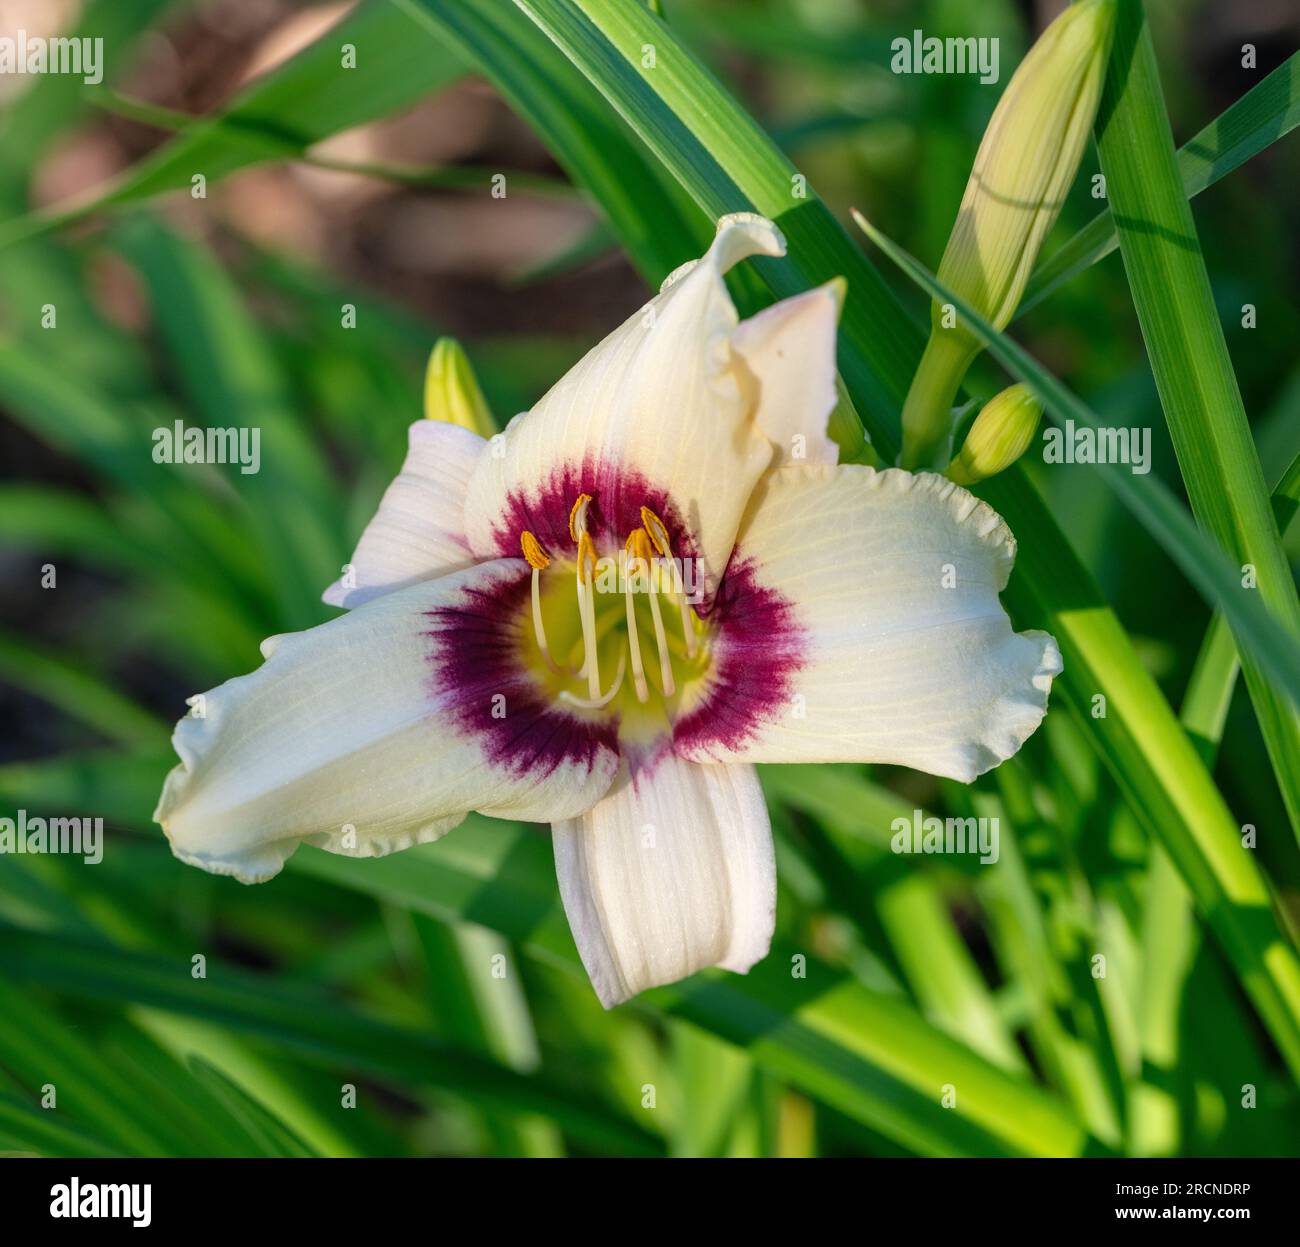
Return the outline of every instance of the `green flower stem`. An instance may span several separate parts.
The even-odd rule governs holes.
[[[951,456],[952,411],[960,385],[978,349],[965,335],[936,328],[931,334],[907,395],[902,414],[903,447],[900,463],[904,468],[942,470]]]

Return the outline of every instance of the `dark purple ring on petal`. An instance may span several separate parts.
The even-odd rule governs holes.
[[[445,704],[452,727],[479,740],[491,764],[518,776],[531,775],[541,779],[566,764],[589,768],[596,766],[602,750],[618,753],[618,729],[613,719],[583,719],[546,699],[521,662],[523,649],[520,628],[527,615],[531,570],[521,558],[517,574],[505,573],[488,586],[465,586],[460,604],[439,607],[424,613],[432,626],[423,634],[435,641],[430,653],[435,694]],[[504,696],[504,714],[494,713],[502,704],[494,699]]]
[[[703,701],[673,725],[674,747],[695,757],[706,757],[714,743],[735,751],[741,748],[765,725],[793,710],[797,674],[805,663],[810,638],[799,622],[793,603],[777,590],[761,584],[758,565],[737,549],[732,555],[710,615],[712,668]]]

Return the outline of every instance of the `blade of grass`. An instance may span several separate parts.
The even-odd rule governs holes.
[[[41,74],[16,101],[6,101],[4,123],[0,131],[0,189],[13,197],[15,205],[24,201],[22,192],[33,166],[53,148],[60,136],[67,133],[88,104],[89,92],[78,75]],[[75,28],[59,32],[74,38],[93,38],[101,42],[101,63],[111,75],[130,67],[139,35],[176,0],[133,0],[132,4],[114,0],[94,0],[81,7]]]
[[[608,1147],[634,1154],[655,1154],[659,1145],[637,1125],[533,1075],[523,1075],[431,1039],[418,1030],[381,1023],[342,1006],[325,995],[276,978],[235,970],[210,957],[206,981],[191,979],[188,955],[165,957],[135,953],[64,937],[55,946],[40,934],[0,926],[0,955],[11,977],[42,984],[76,996],[122,1004],[143,1004],[187,1016],[213,1019],[229,1029],[261,1037],[281,1047],[340,1070],[393,1079],[508,1108],[541,1112],[596,1148]]]
[[[760,260],[754,267],[777,296],[789,295],[841,275],[849,286],[841,322],[839,365],[860,412],[878,414],[871,439],[882,456],[892,460],[897,441],[882,414],[896,411],[907,385],[896,386],[894,370],[883,361],[907,355],[910,329],[901,323],[882,277],[850,244],[841,227],[795,168],[665,24],[640,6],[576,0],[516,0],[517,4],[596,86],[711,219],[728,212],[756,211],[780,224],[799,265]],[[647,45],[655,50],[653,67],[639,69]],[[438,0],[421,0],[429,8]]]
[[[1187,197],[1181,185],[1150,32],[1141,0],[1119,0],[1115,42],[1097,121],[1098,146],[1130,288],[1172,440],[1194,514],[1241,569],[1252,568],[1256,579],[1244,587],[1239,573],[1234,598],[1258,596],[1290,636],[1285,666],[1298,680],[1288,685],[1274,666],[1260,636],[1252,633],[1226,600],[1222,605],[1237,642],[1243,673],[1295,834],[1300,839],[1300,665],[1294,660],[1300,639],[1300,601],[1280,540]]]
[[[293,147],[282,158],[287,162],[416,187],[438,189],[487,190],[496,175],[505,177],[511,191],[560,198],[572,198],[577,192],[565,181],[517,169],[493,169],[476,166],[452,166],[433,168],[373,162],[356,162],[322,155]],[[178,110],[164,107],[117,92],[109,91],[95,95],[96,106],[111,114],[146,124],[176,134],[183,134],[204,123],[204,119]]]
[[[524,1072],[536,1069],[540,1062],[535,1031],[518,970],[507,942],[495,933],[474,925],[441,923],[423,914],[410,914],[427,969],[428,989],[440,1033],[464,1048],[485,1053],[508,1067]],[[548,1122],[536,1116],[492,1113],[485,1116],[498,1155],[554,1156],[563,1154],[562,1142]]]
[[[317,1155],[278,1117],[243,1088],[212,1065],[197,1056],[190,1059],[190,1068],[198,1082],[206,1088],[245,1129],[258,1146],[261,1154],[270,1157],[313,1157]]]
[[[245,475],[241,466],[229,465],[224,471],[249,504],[255,547],[267,566],[280,603],[282,630],[309,627],[324,618],[318,597],[346,555],[341,531],[332,523],[338,500],[320,448],[302,426],[289,401],[277,363],[257,325],[245,309],[233,280],[208,252],[159,224],[141,217],[116,234],[123,254],[138,268],[154,306],[155,319],[192,407],[209,427],[222,428],[236,420],[241,429],[258,430],[260,470]]]
[[[15,1153],[21,1154],[32,1153],[47,1157],[89,1158],[121,1155],[119,1150],[88,1132],[55,1118],[50,1112],[36,1108],[12,1095],[0,1094],[0,1154]]]
[[[1232,104],[1177,152],[1178,171],[1185,197],[1192,199],[1300,125],[1300,52],[1296,53]],[[1112,209],[1104,210],[1053,253],[1035,271],[1015,316],[1016,320],[1084,270],[1112,253],[1119,244]]]
[[[560,166],[594,195],[626,250],[644,270],[661,270],[659,277],[699,254],[710,233],[707,221],[688,219],[680,209],[681,196],[666,186],[651,163],[630,141],[622,123],[610,115],[598,93],[570,72],[539,74],[534,67],[550,58],[563,63],[543,34],[509,7],[491,0],[387,0],[393,11],[407,22],[410,32],[449,46],[488,75],[516,111],[530,120],[543,136]]]
[[[107,682],[58,653],[40,648],[21,638],[0,633],[0,675],[9,683],[39,697],[121,745],[146,747],[166,741],[170,732],[160,720]]]
[[[765,795],[818,821],[842,856],[849,890],[874,900],[880,920],[912,993],[927,1018],[998,1065],[1011,1070],[1024,1069],[1023,1059],[970,952],[961,938],[934,872],[912,866],[883,872],[880,864],[893,865],[899,860],[890,852],[893,820],[900,818],[912,823],[915,804],[873,783],[856,768],[845,766],[789,766],[767,766],[760,769]]]
[[[1181,1139],[1177,1099],[1174,1093],[1180,1070],[1183,1000],[1201,939],[1192,917],[1192,898],[1165,850],[1156,843],[1151,849],[1144,906],[1139,1027],[1144,1067],[1152,1074],[1134,1089],[1132,1112],[1133,1150],[1136,1155],[1176,1155]],[[1215,613],[1202,641],[1183,700],[1180,719],[1207,766],[1214,766],[1233,694],[1238,667],[1235,644],[1220,612]],[[1285,536],[1300,502],[1300,457],[1298,453],[1273,490],[1272,501],[1280,532]]]

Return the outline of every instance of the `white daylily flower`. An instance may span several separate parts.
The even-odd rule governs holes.
[[[268,640],[264,666],[205,695],[205,716],[182,719],[173,738],[182,762],[168,777],[156,815],[182,860],[250,882],[271,878],[300,843],[366,857],[437,839],[469,813],[552,822],[560,891],[583,961],[605,1006],[714,964],[744,973],[767,952],[774,924],[775,882],[770,826],[753,762],[896,762],[967,782],[1014,753],[1040,723],[1061,656],[1046,633],[1015,634],[998,600],[1014,559],[1012,534],[987,506],[939,476],[839,465],[825,427],[835,400],[835,336],[842,286],[831,282],[739,324],[722,273],[747,255],[783,255],[784,240],[771,222],[745,214],[723,219],[707,256],[677,273],[651,303],[586,355],[539,403],[490,443],[457,426],[424,420],[412,427],[408,457],[354,555],[355,583],[332,585],[325,600],[357,610],[315,629]]]

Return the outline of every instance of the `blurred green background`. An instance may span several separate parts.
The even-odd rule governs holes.
[[[1229,968],[1073,721],[1058,706],[1019,756],[969,788],[881,767],[767,769],[780,875],[777,945],[747,979],[707,974],[605,1014],[585,980],[560,911],[546,830],[472,818],[440,843],[372,863],[302,849],[274,882],[250,889],[179,865],[150,819],[185,698],[257,665],[259,639],[332,617],[320,601],[401,460],[432,342],[449,332],[465,343],[500,423],[529,403],[648,294],[592,200],[570,184],[524,119],[400,4],[294,4],[284,0],[4,0],[0,29],[104,37],[106,79],[0,77],[0,812],[104,818],[104,859],[0,856],[0,1150],[58,1155],[707,1155],[1294,1154],[1300,1144],[1298,1091]],[[1016,62],[1059,4],[988,0],[664,0],[665,17],[772,135],[842,220],[853,205],[932,267],[942,252],[985,123]],[[1194,200],[1194,215],[1269,483],[1300,449],[1300,143],[1284,139]],[[1029,463],[1030,474],[1177,708],[1209,612],[1089,469]],[[1156,474],[1181,487],[1118,255],[1063,286],[1019,323],[1019,338],[1110,423],[1151,428]],[[1176,141],[1183,143],[1297,50],[1300,15],[1288,0],[1149,4]],[[1241,824],[1287,826],[1247,697],[1235,694],[1214,775]],[[889,820],[915,809],[1001,817],[998,865],[891,854]],[[889,73],[889,40],[914,30],[1000,38],[1002,81]],[[262,471],[152,462],[152,431],[176,422],[261,428]],[[1290,835],[1260,836],[1258,855],[1284,906],[1300,917],[1300,856]],[[1091,152],[1053,237],[1062,241],[1094,216]],[[981,359],[970,388],[988,394],[1005,382]],[[351,37],[360,54],[352,79],[339,76],[339,47]],[[1244,42],[1257,45],[1258,69],[1242,69]],[[898,285],[919,321],[925,302]]]

